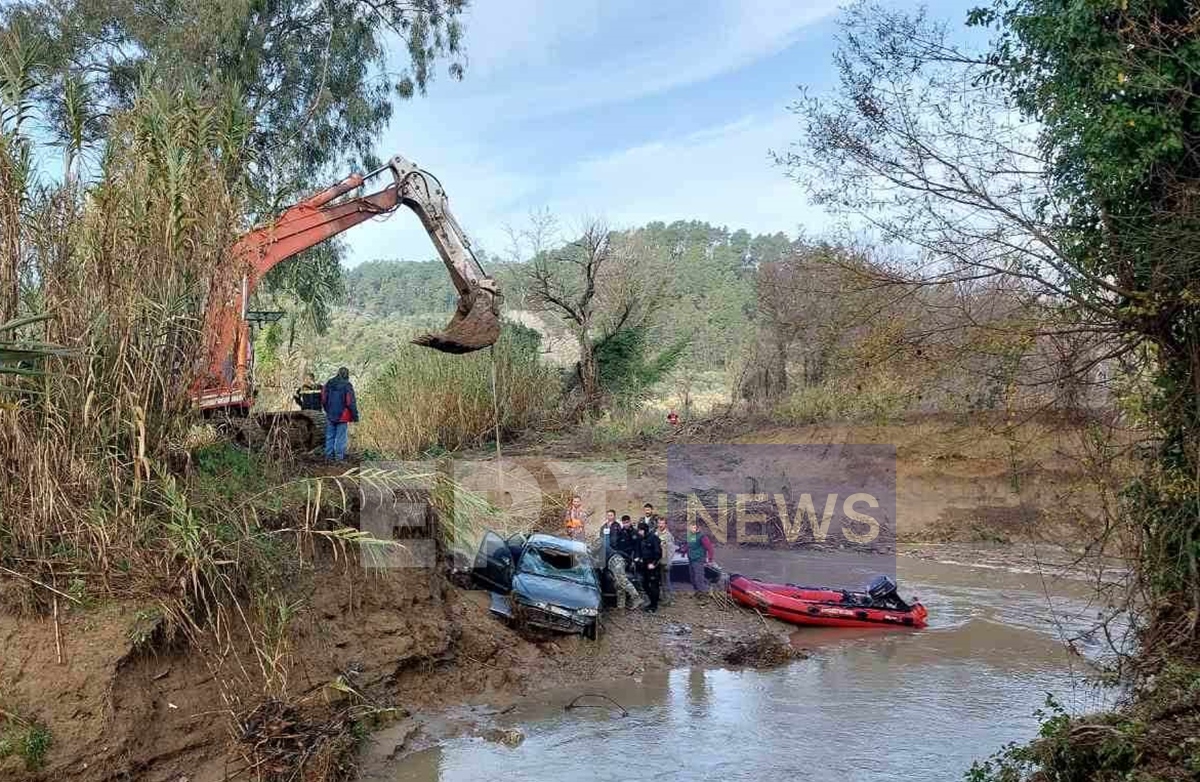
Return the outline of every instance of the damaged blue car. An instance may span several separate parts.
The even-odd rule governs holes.
[[[542,534],[535,534],[527,538],[518,534],[504,540],[489,530],[484,537],[475,559],[472,576],[476,584],[491,592],[491,613],[533,628],[566,633],[577,633],[593,639],[597,637],[602,599],[600,581],[592,558],[583,542]]]

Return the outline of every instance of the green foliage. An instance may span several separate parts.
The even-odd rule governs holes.
[[[371,164],[378,135],[391,116],[394,97],[406,98],[427,88],[438,62],[449,57],[449,75],[458,79],[463,74],[461,17],[465,0],[424,0],[420,3],[343,0],[317,3],[297,0],[269,3],[217,0],[171,4],[148,11],[140,5],[78,0],[55,5],[27,0],[6,4],[0,11],[0,26],[23,29],[43,48],[50,79],[41,97],[53,103],[76,74],[86,80],[96,115],[112,116],[134,104],[147,76],[160,85],[192,84],[209,96],[237,91],[251,110],[254,134],[246,154],[255,162],[255,183],[262,195],[260,213],[267,213],[355,161]],[[388,57],[388,41],[397,39],[405,46],[408,62],[398,71]]]
[[[204,103],[194,92],[146,90],[133,110],[112,119],[99,182],[36,188],[11,173],[15,164],[0,144],[0,213],[18,213],[0,249],[0,280],[16,283],[17,296],[0,298],[9,331],[20,350],[37,350],[39,374],[5,374],[17,391],[0,390],[0,457],[11,473],[0,485],[0,535],[5,563],[47,583],[56,578],[42,571],[53,561],[74,575],[58,578],[59,589],[85,608],[115,590],[110,568],[124,574],[116,583],[151,592],[162,586],[163,604],[175,628],[211,618],[217,601],[235,594],[252,579],[260,547],[251,542],[265,536],[259,514],[279,508],[288,492],[251,496],[279,474],[245,462],[247,455],[217,449],[200,451],[194,482],[182,481],[162,465],[179,459],[191,423],[193,376],[206,298],[216,269],[222,266],[241,215],[237,178],[244,127],[227,121],[229,105]],[[24,311],[34,303],[50,316],[29,316]],[[44,737],[33,736],[32,752],[45,745]]]
[[[656,353],[651,353],[650,331],[647,326],[625,328],[605,336],[594,345],[593,352],[597,364],[600,386],[604,393],[625,404],[637,403],[656,384],[662,381],[681,361],[691,341],[684,336]]]
[[[4,554],[34,559],[61,544],[104,561],[108,543],[138,539],[132,529],[101,531],[99,541],[90,537],[93,528],[78,519],[124,518],[136,527],[139,513],[119,499],[119,485],[141,486],[149,463],[186,427],[194,361],[186,358],[200,352],[199,330],[208,283],[231,241],[239,198],[228,186],[229,167],[243,138],[225,133],[217,121],[221,107],[206,104],[187,91],[170,94],[152,91],[142,96],[135,110],[113,121],[114,142],[103,160],[104,181],[90,187],[33,188],[9,175],[14,164],[0,147],[0,213],[18,214],[0,254],[0,278],[17,289],[17,296],[0,296],[0,318],[37,326],[36,349],[42,355],[43,376],[17,376],[18,393],[0,392],[0,414],[13,414],[0,428],[0,453],[11,456],[14,476],[0,485],[0,523],[8,543]],[[71,491],[54,488],[68,474]],[[31,304],[52,317],[30,316]],[[36,409],[28,400],[36,392]]]
[[[1192,195],[1200,175],[1200,50],[1193,27],[1194,7],[1185,2],[1063,2],[1059,0],[1008,0],[972,13],[973,23],[994,26],[1000,31],[991,57],[993,78],[1005,87],[1017,106],[1042,124],[1040,141],[1049,158],[1050,205],[1062,216],[1055,221],[1070,285],[1085,294],[1082,302],[1133,343],[1147,341],[1153,348],[1154,385],[1147,409],[1159,433],[1158,446],[1148,450],[1147,472],[1125,493],[1130,517],[1145,536],[1143,574],[1161,604],[1178,606],[1178,612],[1200,612],[1200,503],[1200,310],[1200,212]],[[1167,645],[1195,643],[1196,623],[1186,617],[1161,615],[1145,640]],[[1170,629],[1175,621],[1188,630]]]
[[[224,441],[196,449],[191,455],[196,469],[191,480],[191,491],[205,502],[237,501],[269,492],[277,476],[273,465],[267,457],[260,452],[245,450]],[[279,499],[273,494],[274,501]]]
[[[1008,744],[986,761],[975,763],[964,778],[967,782],[1123,782],[1127,780],[1186,779],[1194,772],[1195,717],[1196,669],[1183,666],[1169,666],[1149,694],[1144,695],[1126,712],[1072,718],[1060,704],[1048,695],[1045,707],[1034,712],[1040,723],[1038,737],[1028,745]]]
[[[656,267],[664,269],[663,298],[656,305],[656,340],[664,344],[676,343],[685,338],[689,341],[685,362],[698,368],[723,367],[736,353],[745,336],[750,333],[755,315],[754,294],[755,270],[763,264],[776,261],[793,251],[792,241],[782,234],[752,236],[744,230],[733,231],[698,221],[677,221],[669,224],[655,222],[629,232],[630,236],[642,239],[658,258]]]
[[[439,62],[448,59],[450,76],[463,76],[461,16],[466,0],[442,0],[363,2],[359,0],[256,2],[221,0],[169,4],[149,10],[137,4],[113,4],[99,0],[71,0],[58,4],[21,0],[0,6],[0,105],[0,127],[22,128],[40,105],[54,145],[61,149],[64,179],[73,183],[85,177],[93,152],[118,139],[111,122],[153,90],[190,92],[224,108],[205,120],[240,140],[228,146],[228,177],[246,187],[248,211],[259,221],[271,219],[286,204],[345,175],[350,168],[375,168],[375,143],[392,114],[395,99],[424,93]],[[329,322],[331,304],[342,297],[339,261],[342,247],[334,242],[311,250],[272,271],[261,294],[289,313],[288,344],[293,343],[298,326],[323,332]],[[12,170],[25,179],[33,166],[27,142],[16,143],[22,165]],[[398,40],[406,49],[407,63],[398,70],[387,45]]]
[[[163,613],[159,607],[139,609],[135,614],[133,622],[127,632],[127,636],[134,647],[141,647],[147,644],[161,625],[163,620]]]
[[[255,297],[266,304],[263,308],[283,310],[286,314],[283,321],[272,324],[272,329],[282,334],[286,331],[288,347],[294,344],[297,333],[305,331],[321,335],[325,334],[329,326],[333,309],[345,296],[345,283],[339,262],[341,245],[334,239],[312,248],[269,271]]]
[[[345,272],[345,306],[352,312],[376,316],[406,316],[433,313],[451,313],[456,306],[457,293],[449,281],[444,264],[440,261],[385,261],[377,260],[361,264]]]
[[[585,422],[584,436],[595,453],[604,453],[608,448],[614,456],[628,456],[628,448],[655,444],[670,434],[673,428],[666,420],[665,412],[655,409],[641,409],[627,408],[609,412],[599,418]]]
[[[47,358],[64,355],[68,352],[58,346],[32,340],[17,339],[17,336],[22,329],[28,330],[33,325],[45,322],[49,319],[49,315],[36,315],[29,317],[14,319],[6,323],[0,323],[0,377],[6,375],[20,377],[35,378],[44,375],[42,368]],[[21,392],[28,394],[42,393],[37,389],[26,386]]]
[[[340,306],[333,311],[329,327],[323,336],[307,332],[299,334],[291,352],[287,352],[286,334],[282,326],[279,330],[279,352],[268,357],[277,363],[289,356],[315,373],[319,382],[331,376],[343,364],[351,369],[356,387],[364,388],[372,383],[394,358],[397,352],[419,333],[440,330],[451,317],[451,312],[405,316],[392,315],[380,317],[359,314]],[[289,406],[292,391],[300,377],[298,373],[277,383],[282,393],[276,405]],[[273,377],[261,373],[260,385],[270,385]]]
[[[507,337],[514,351],[532,356],[540,354],[542,337],[539,331],[519,323],[505,320],[504,327]]]
[[[0,760],[13,754],[22,757],[26,771],[37,771],[44,766],[46,754],[52,743],[52,736],[48,728],[39,723],[23,720],[0,708]]]
[[[1172,179],[1194,174],[1190,142],[1199,130],[1192,121],[1199,107],[1191,70],[1200,60],[1200,51],[1188,26],[1193,10],[1189,3],[1112,0],[1090,3],[1065,3],[1060,0],[1018,0],[971,12],[971,23],[998,26],[1000,34],[991,58],[996,67],[992,75],[1008,87],[1018,107],[1044,124],[1042,142],[1054,158],[1053,178],[1059,197],[1075,211],[1073,217],[1086,240],[1085,217],[1098,217],[1103,209],[1121,220],[1149,216]],[[1119,254],[1104,251],[1092,259],[1102,266],[1119,260]]]
[[[46,727],[39,725],[33,725],[27,731],[22,745],[19,749],[20,754],[24,757],[27,770],[36,770],[42,767],[45,761],[45,756],[52,742],[52,735]]]
[[[18,29],[0,31],[0,152],[7,160],[5,175],[6,190],[24,197],[29,192],[33,163],[33,146],[26,129],[36,118],[36,95],[40,84],[42,49],[37,43]],[[13,219],[16,215],[6,215],[6,219]]]
[[[670,371],[702,372],[709,369],[724,370],[752,327],[756,265],[776,261],[792,249],[791,241],[782,234],[756,236],[699,222],[670,223],[652,223],[641,228],[613,233],[616,241],[636,242],[641,263],[670,276],[664,287],[656,277],[648,322],[620,340],[634,336],[639,359],[621,370],[610,361],[610,375],[614,388],[629,389],[651,385]],[[345,302],[334,308],[325,335],[315,335],[301,323],[293,334],[290,320],[266,331],[275,349],[259,353],[264,366],[269,365],[289,350],[294,350],[301,363],[316,370],[320,378],[344,363],[368,384],[414,331],[441,327],[453,311],[457,297],[441,261],[376,261],[361,264],[344,272]],[[524,292],[523,263],[501,263],[489,268],[503,283],[508,307],[520,307]],[[666,345],[670,348],[651,354],[646,345]]]

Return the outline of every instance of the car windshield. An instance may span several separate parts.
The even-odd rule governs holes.
[[[596,585],[592,564],[587,556],[562,549],[548,546],[530,546],[521,558],[519,570],[526,573],[570,580],[592,586]]]

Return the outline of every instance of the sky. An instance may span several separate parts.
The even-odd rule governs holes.
[[[756,233],[820,233],[833,223],[771,159],[771,151],[783,152],[802,135],[801,121],[787,109],[799,97],[801,84],[818,93],[831,89],[838,3],[829,0],[474,0],[465,18],[467,66],[462,82],[440,74],[423,95],[399,104],[375,151],[384,159],[398,152],[436,175],[444,185],[456,217],[476,245],[492,256],[505,256],[511,247],[507,228],[521,229],[534,210],[549,210],[566,234],[587,220],[598,219],[617,229],[659,220],[696,219]],[[423,260],[435,257],[433,247],[414,215],[404,210],[346,233],[348,266],[375,259]]]

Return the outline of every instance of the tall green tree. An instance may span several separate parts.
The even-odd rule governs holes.
[[[269,214],[304,191],[351,166],[372,166],[375,141],[391,116],[395,101],[424,92],[442,61],[453,79],[463,76],[461,15],[467,0],[158,0],[150,3],[104,0],[19,0],[0,9],[0,24],[37,38],[44,50],[44,67],[52,77],[44,82],[41,97],[51,107],[73,82],[87,86],[95,115],[108,116],[132,104],[147,79],[158,85],[194,84],[203,92],[236,92],[254,122],[246,153],[251,181],[258,196],[256,212]],[[88,132],[95,138],[105,131],[100,124]],[[388,55],[390,48],[401,50],[400,61]]]
[[[1196,4],[1180,0],[1005,0],[972,13],[970,21],[996,29],[998,36],[989,58],[990,74],[1005,89],[1017,107],[1040,123],[1039,143],[1048,158],[1046,207],[1056,206],[1053,228],[1061,243],[1064,263],[1109,306],[1113,323],[1127,340],[1146,344],[1156,386],[1147,410],[1159,436],[1149,455],[1146,474],[1129,490],[1129,507],[1144,532],[1143,568],[1155,612],[1147,642],[1177,648],[1200,641],[1200,208],[1195,195],[1200,185],[1200,42]]]
[[[1067,362],[1067,373],[1121,356],[1138,361],[1154,379],[1155,392],[1142,405],[1156,437],[1142,479],[1129,488],[1123,520],[1143,551],[1142,574],[1156,615],[1145,641],[1177,648],[1200,639],[1200,211],[1195,194],[1200,181],[1200,66],[1194,4],[1161,0],[999,0],[994,6],[971,12],[969,22],[993,29],[993,41],[983,52],[959,47],[945,25],[865,3],[847,12],[836,61],[841,84],[833,95],[804,98],[795,108],[805,124],[805,140],[779,159],[823,204],[854,214],[887,240],[899,243],[907,254],[905,277],[914,284],[951,287],[987,282],[1041,301],[1047,320],[1026,326],[1029,337],[1068,334],[1087,338],[1083,362]]]
[[[248,139],[230,173],[244,180],[251,220],[271,219],[283,206],[355,169],[376,167],[375,142],[391,116],[395,102],[425,91],[441,61],[452,78],[463,77],[461,16],[467,0],[159,0],[149,3],[102,0],[20,0],[0,7],[0,24],[22,48],[13,50],[23,57],[36,53],[37,90],[32,92],[63,152],[63,177],[78,179],[87,153],[103,144],[109,119],[129,107],[150,88],[185,89],[238,108],[223,115],[247,122]],[[273,271],[264,282],[264,293],[299,310],[289,326],[292,339],[299,324],[321,331],[328,325],[329,303],[343,295],[337,243],[310,250]],[[389,49],[402,51],[397,62]]]

